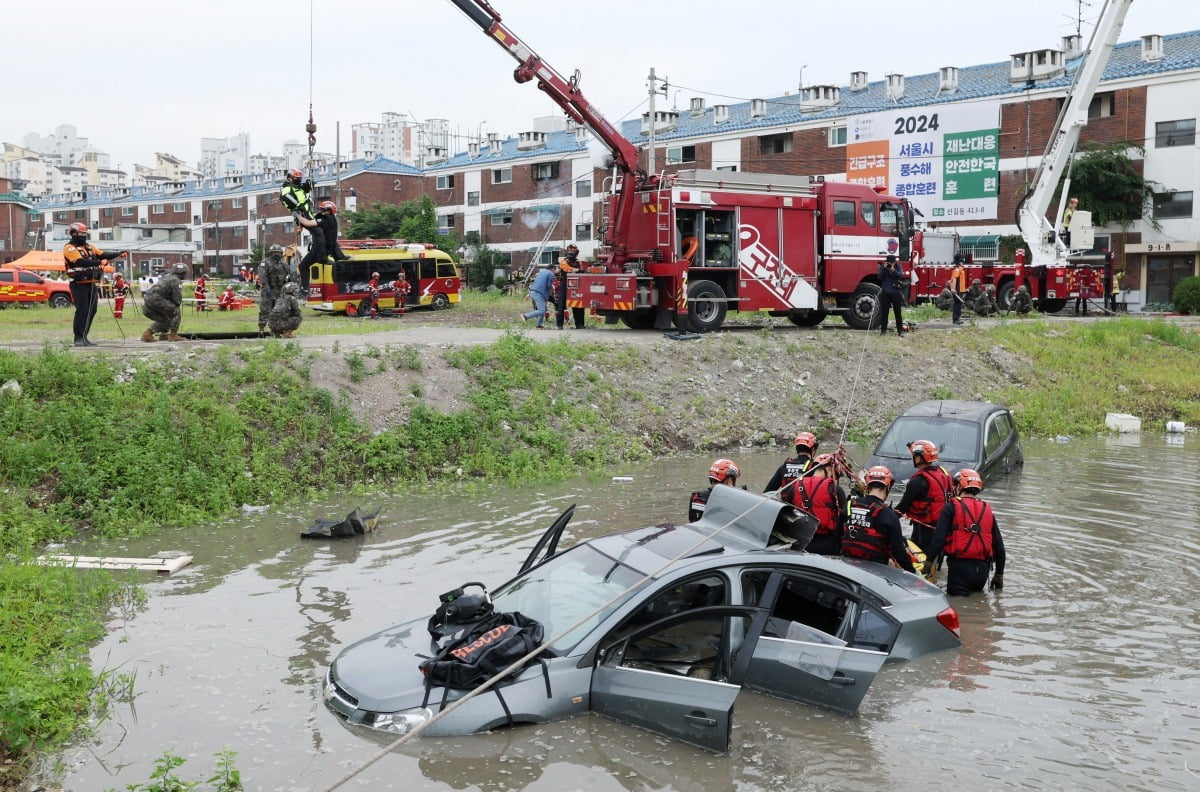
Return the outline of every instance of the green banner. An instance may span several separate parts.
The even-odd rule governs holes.
[[[999,190],[999,129],[986,129],[956,133],[948,133],[944,136],[943,167],[943,200],[968,200],[984,198],[997,198]]]

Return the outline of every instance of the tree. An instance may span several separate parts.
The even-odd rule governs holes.
[[[420,198],[407,201],[400,204],[376,204],[364,210],[347,213],[340,236],[344,239],[402,239],[410,243],[433,244],[440,249],[453,254],[461,244],[461,239],[457,236],[438,234],[438,222],[436,206],[430,196],[426,195]]]
[[[1145,151],[1141,145],[1127,141],[1108,144],[1087,144],[1072,165],[1070,195],[1079,198],[1080,207],[1091,212],[1093,224],[1099,226],[1118,224],[1124,229],[1139,219],[1149,218],[1156,184],[1145,179],[1130,156],[1134,153],[1144,155]]]
[[[508,263],[508,254],[493,250],[483,243],[478,232],[471,232],[467,235],[464,259],[467,276],[467,282],[471,288],[481,291],[485,291],[491,286],[495,285],[493,273],[497,267],[506,267]]]

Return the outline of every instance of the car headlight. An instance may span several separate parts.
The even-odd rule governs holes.
[[[432,719],[433,714],[430,709],[422,707],[416,709],[393,713],[378,713],[364,720],[364,724],[378,730],[385,731],[401,735],[407,734],[426,722]]]

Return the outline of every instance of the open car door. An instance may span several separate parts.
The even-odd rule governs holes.
[[[771,608],[762,636],[755,642],[745,678],[747,687],[772,695],[825,707],[848,714],[855,713],[887,657],[902,625],[890,614],[825,577],[781,571],[773,573],[763,589],[762,605]]]
[[[764,626],[767,612],[753,608],[720,606],[702,608],[657,621],[619,640],[605,651],[593,674],[590,701],[593,712],[716,752],[728,753],[734,703],[740,691],[736,654],[753,646],[755,634]]]

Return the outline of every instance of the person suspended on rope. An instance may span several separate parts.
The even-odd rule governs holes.
[[[309,279],[309,268],[314,262],[326,260],[325,233],[315,217],[316,210],[311,195],[313,188],[311,179],[305,180],[300,170],[290,168],[285,175],[285,180],[280,193],[280,201],[291,213],[297,225],[308,231],[311,237],[311,246],[299,266],[299,274],[303,291],[307,291]]]
[[[332,261],[345,261],[351,258],[342,251],[338,242],[339,234],[339,226],[337,218],[337,205],[332,201],[327,200],[319,203],[316,215],[316,219],[324,235],[325,247],[327,254],[325,261],[332,257]]]
[[[88,243],[88,228],[86,223],[72,223],[67,230],[71,241],[63,247],[64,266],[71,282],[69,287],[75,306],[73,325],[74,347],[96,346],[87,337],[97,310],[99,297],[97,285],[102,277],[102,262],[127,255],[125,251],[106,253]]]
[[[718,459],[710,467],[708,474],[709,487],[704,490],[693,492],[689,500],[688,519],[690,523],[698,520],[704,515],[709,497],[714,487],[720,485],[736,487],[737,479],[740,475],[740,470],[734,462],[728,459]]]

